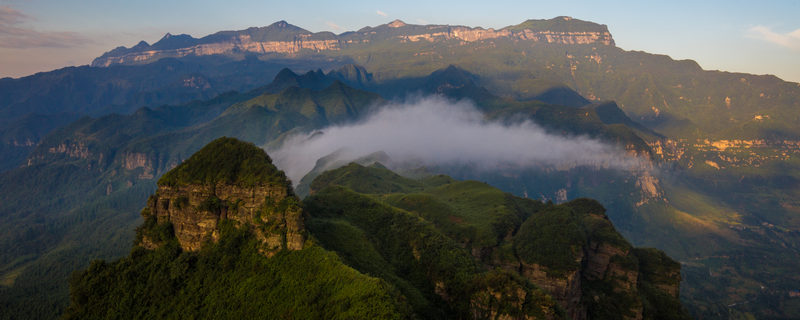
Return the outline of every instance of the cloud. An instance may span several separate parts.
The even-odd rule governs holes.
[[[327,23],[326,21],[326,25],[335,31],[341,31],[345,29],[342,27],[332,22],[328,21]]]
[[[9,25],[21,23],[25,20],[29,19],[29,17],[21,12],[6,6],[2,6],[4,7],[0,7],[0,25]]]
[[[763,40],[794,50],[800,51],[800,29],[784,34],[775,32],[769,27],[759,25],[753,27],[748,30],[748,37]]]
[[[297,182],[314,167],[318,159],[335,154],[338,158],[330,163],[345,163],[383,150],[395,163],[410,162],[428,166],[446,165],[469,166],[481,170],[515,169],[539,167],[548,167],[563,169],[578,166],[595,166],[609,168],[628,169],[639,164],[639,160],[617,148],[586,137],[568,137],[546,133],[542,128],[529,121],[511,125],[485,121],[482,114],[469,102],[452,103],[443,98],[432,97],[420,99],[406,104],[395,104],[384,107],[361,122],[348,125],[333,126],[319,131],[287,138],[281,146],[274,150],[267,150],[279,168],[285,171],[292,181]]]
[[[9,7],[5,6],[0,7],[0,47],[7,48],[22,49],[38,47],[70,47],[84,45],[93,42],[77,33],[71,32],[43,32],[22,26],[25,21],[34,20],[31,17],[19,11]]]
[[[383,17],[388,17],[388,14],[382,11],[378,10],[376,10],[376,14]]]

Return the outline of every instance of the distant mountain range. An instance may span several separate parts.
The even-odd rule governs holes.
[[[143,41],[131,48],[119,47],[104,54],[93,61],[91,66],[101,66],[105,67],[117,64],[143,64],[167,57],[202,56],[209,55],[274,54],[292,54],[329,51],[340,51],[344,49],[369,47],[385,42],[464,42],[469,43],[497,39],[505,39],[532,43],[563,44],[581,44],[613,46],[614,42],[606,26],[567,17],[559,17],[549,20],[529,20],[518,25],[510,26],[499,30],[445,25],[410,25],[398,20],[376,27],[366,27],[354,32],[347,32],[337,35],[330,32],[314,33],[282,21],[260,28],[250,28],[239,31],[223,31],[198,39],[185,34],[174,36],[168,33],[160,40],[152,45]]]

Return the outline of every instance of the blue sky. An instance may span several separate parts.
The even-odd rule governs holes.
[[[67,66],[88,64],[95,57],[119,45],[131,46],[142,40],[152,43],[168,32],[175,34],[184,33],[199,37],[221,30],[236,30],[254,26],[265,26],[282,19],[311,31],[329,30],[338,33],[386,23],[396,19],[415,24],[452,24],[498,28],[519,23],[528,19],[542,19],[565,15],[608,25],[618,46],[627,50],[637,50],[669,55],[676,59],[694,59],[705,69],[762,74],[774,74],[786,80],[800,82],[800,1],[612,1],[501,1],[327,1],[255,1],[249,0],[217,1],[147,0],[133,1],[111,0],[0,0],[0,77],[16,77]]]

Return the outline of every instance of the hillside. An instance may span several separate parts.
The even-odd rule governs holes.
[[[283,74],[298,78],[287,83],[285,79],[246,93],[228,93],[209,100],[156,108],[143,108],[130,115],[110,115],[97,118],[83,118],[46,136],[23,167],[0,173],[0,196],[5,204],[0,210],[0,244],[3,248],[0,261],[3,282],[0,288],[0,303],[7,312],[0,317],[54,318],[62,311],[67,299],[67,280],[72,270],[84,267],[90,258],[114,258],[125,254],[134,235],[133,230],[140,222],[136,213],[156,187],[156,179],[208,143],[221,136],[236,136],[264,143],[291,129],[324,121],[342,121],[348,117],[347,110],[361,110],[372,104],[379,96],[361,91],[349,91],[338,86],[320,90],[304,91],[308,87],[322,87],[319,82],[302,80],[307,78],[290,72]],[[287,107],[275,112],[254,104],[241,109],[232,105],[266,97],[284,102]],[[305,116],[295,100],[320,104]],[[325,115],[316,113],[328,107],[331,111]],[[300,95],[286,95],[291,92],[300,92]]]
[[[337,256],[306,240],[298,199],[294,197],[283,174],[274,167],[266,153],[253,145],[229,138],[221,138],[213,141],[159,180],[159,187],[142,212],[145,221],[137,230],[137,240],[130,256],[114,262],[94,261],[86,271],[75,273],[71,280],[71,304],[63,316],[68,319],[138,318],[190,317],[195,318],[251,318],[267,314],[281,318],[404,318],[408,308],[389,285],[345,266]]]
[[[325,173],[312,183],[314,195],[303,202],[302,208],[264,152],[253,145],[224,137],[210,143],[159,180],[159,189],[142,212],[146,222],[137,230],[137,241],[130,256],[114,262],[94,261],[87,270],[75,273],[71,281],[71,303],[65,318],[150,317],[184,316],[225,318],[261,316],[266,312],[278,318],[487,318],[508,317],[521,318],[682,319],[688,316],[677,301],[680,266],[657,250],[634,248],[615,231],[597,202],[583,198],[560,206],[514,197],[484,184],[435,176],[420,182],[403,178],[380,166],[365,167],[353,165]],[[407,191],[368,187],[379,181]],[[465,236],[471,233],[491,240],[485,243]],[[216,174],[215,167],[234,168]],[[358,186],[359,193],[344,186]]]

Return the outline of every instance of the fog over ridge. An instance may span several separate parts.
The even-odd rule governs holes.
[[[548,133],[538,125],[528,120],[509,125],[485,120],[483,115],[470,101],[453,102],[439,96],[432,96],[387,105],[359,122],[343,125],[336,125],[306,134],[301,134],[288,137],[280,147],[268,151],[278,168],[282,169],[295,184],[306,174],[313,169],[318,159],[336,153],[339,160],[351,161],[382,150],[396,163],[411,161],[425,165],[467,165],[479,170],[508,170],[541,167],[571,168],[577,166],[593,166],[626,170],[639,166],[642,160],[631,156],[621,148],[587,137],[568,137]]]

